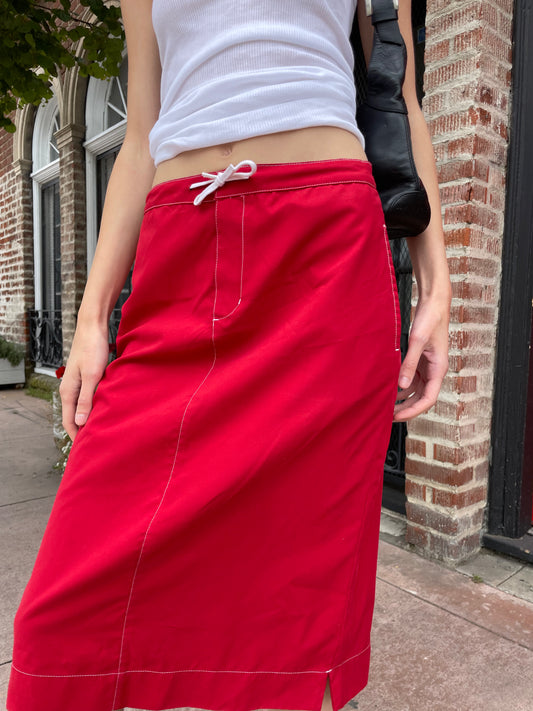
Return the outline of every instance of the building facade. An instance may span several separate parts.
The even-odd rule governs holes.
[[[420,97],[433,141],[438,169],[447,252],[453,287],[450,333],[450,366],[436,406],[406,425],[393,425],[385,474],[384,505],[406,518],[406,539],[424,555],[451,562],[463,560],[484,545],[533,561],[533,360],[530,356],[532,325],[533,267],[532,199],[530,193],[533,145],[525,120],[533,98],[532,80],[526,69],[533,40],[533,25],[526,0],[413,0],[413,29],[420,80]],[[56,380],[55,369],[66,362],[75,329],[77,313],[94,253],[107,182],[126,127],[127,57],[125,53],[120,76],[110,81],[83,78],[67,69],[54,84],[54,98],[37,108],[27,106],[15,115],[16,134],[0,133],[0,335],[26,346],[27,357],[35,372]],[[393,248],[403,315],[404,351],[417,296],[406,247],[398,243]],[[121,307],[131,290],[131,271],[110,320],[110,344],[115,340]]]

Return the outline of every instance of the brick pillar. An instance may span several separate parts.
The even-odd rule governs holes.
[[[511,40],[512,0],[428,0],[426,24],[426,64],[424,109],[434,144],[441,191],[447,250],[453,288],[450,334],[450,366],[437,405],[426,415],[422,415],[408,424],[406,479],[407,538],[422,554],[450,562],[463,560],[479,548],[487,501],[488,465],[504,211],[511,60]]]
[[[0,242],[0,331],[4,337],[21,344],[29,345],[29,329],[26,316],[26,310],[34,305],[33,276],[33,242],[31,181],[29,177],[31,169],[31,161],[20,159],[13,163],[13,135],[3,131],[0,137],[0,201],[1,219]]]
[[[63,356],[66,363],[76,326],[75,318],[82,299],[87,277],[86,208],[85,156],[82,144],[85,134],[85,126],[70,124],[57,131],[55,135],[60,155],[60,193],[61,215],[61,260]]]
[[[22,278],[19,285],[19,292],[21,296],[22,311],[17,319],[17,324],[20,334],[19,342],[26,344],[28,355],[30,336],[27,310],[34,308],[35,302],[34,279],[34,245],[32,199],[32,181],[30,177],[33,161],[21,158],[13,162],[13,170],[15,185],[15,196],[17,226],[16,231],[18,241],[21,248],[21,272]]]

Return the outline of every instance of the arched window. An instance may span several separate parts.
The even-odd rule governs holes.
[[[122,63],[119,76],[106,80],[101,80],[91,77],[88,86],[86,104],[86,139],[84,145],[86,152],[87,182],[87,261],[89,269],[93,259],[106,189],[113,163],[125,136],[127,112],[126,108],[127,94],[127,56],[125,56]]]
[[[96,247],[106,190],[113,165],[125,136],[127,115],[127,90],[128,60],[126,54],[122,62],[119,75],[108,80],[99,80],[91,77],[88,86],[86,104],[86,140],[84,144],[86,152],[87,201],[87,268],[90,269]],[[131,292],[131,269],[114,308],[110,322],[111,340],[115,339],[122,305]]]
[[[114,126],[127,118],[127,75],[128,61],[126,56],[123,60],[119,75],[110,79],[110,85],[106,99],[106,108],[105,125],[104,129]]]
[[[61,300],[61,230],[59,188],[59,153],[55,134],[59,127],[59,111],[57,98],[55,94],[51,99],[41,104],[37,110],[34,128],[32,147],[33,171],[31,175],[33,183],[34,261],[35,310],[30,314],[30,327],[32,339],[32,353],[37,372],[49,373],[62,363]]]

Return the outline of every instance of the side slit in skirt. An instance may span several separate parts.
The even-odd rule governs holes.
[[[246,179],[230,179],[195,204],[191,184],[201,176],[174,179],[153,187],[147,196],[132,278],[132,291],[124,305],[117,338],[117,357],[107,367],[97,387],[90,416],[75,438],[33,569],[15,617],[13,661],[8,690],[7,711],[112,711],[123,708],[160,709],[190,707],[220,711],[267,709],[320,710],[328,676],[334,711],[338,711],[368,683],[384,461],[390,436],[400,363],[400,313],[393,264],[381,205],[369,163],[354,158],[261,165]]]

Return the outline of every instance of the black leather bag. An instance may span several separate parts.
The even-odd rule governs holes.
[[[371,0],[374,42],[367,74],[367,97],[357,110],[357,123],[365,138],[365,151],[372,166],[372,170],[383,208],[389,239],[416,236],[425,230],[430,221],[431,209],[426,191],[417,171],[413,157],[407,108],[402,93],[402,87],[405,77],[407,53],[397,20],[398,14],[392,0]]]

